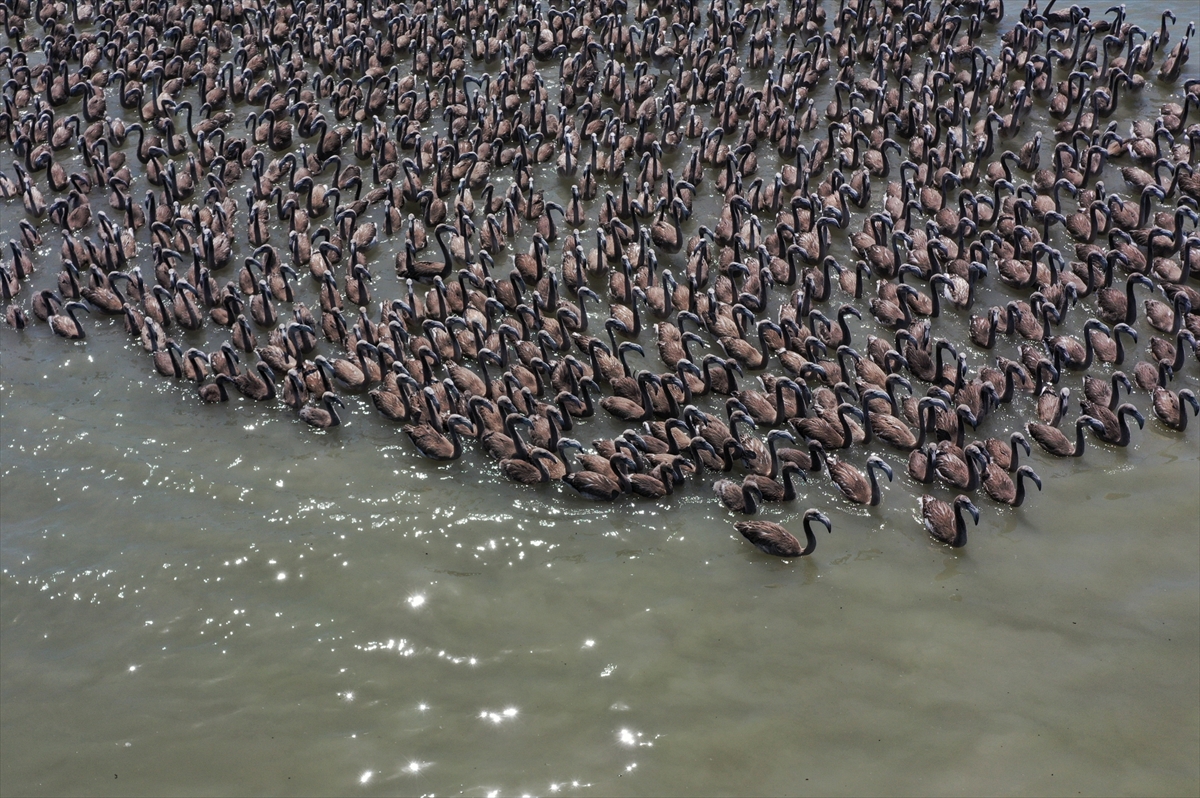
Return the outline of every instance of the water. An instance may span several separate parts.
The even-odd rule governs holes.
[[[331,433],[314,432],[283,410],[235,398],[225,407],[200,406],[189,388],[163,380],[115,322],[93,314],[86,343],[65,343],[45,328],[0,331],[0,556],[1,790],[13,794],[779,794],[1193,794],[1200,779],[1200,452],[1196,431],[1169,433],[1151,416],[1147,396],[1133,399],[1150,419],[1128,450],[1092,446],[1081,460],[1030,459],[1046,486],[1018,511],[987,502],[965,550],[934,545],[916,519],[916,491],[900,467],[879,508],[849,507],[820,476],[792,506],[767,508],[762,516],[795,524],[809,505],[824,509],[835,523],[812,557],[790,563],[763,557],[741,539],[705,484],[693,483],[668,501],[594,505],[562,487],[515,488],[477,451],[448,466],[420,460],[405,437],[358,396],[347,395],[347,424]],[[980,431],[997,435],[1029,418],[1028,400],[1019,400]],[[386,248],[374,257],[378,297],[397,295]],[[590,421],[576,435],[586,441],[621,427]],[[48,283],[56,257],[47,246],[35,284]],[[1151,113],[1163,96],[1148,92],[1129,112]],[[20,205],[2,209],[4,229],[14,228]],[[219,333],[209,330],[187,343],[212,347]],[[1200,383],[1190,363],[1174,387]],[[980,305],[1005,295],[991,279]]]
[[[169,389],[149,400],[134,358],[89,363],[83,348],[5,332],[3,555],[4,785],[13,792],[174,793],[521,793],[813,793],[1179,793],[1195,780],[1197,625],[1196,442],[1149,429],[1128,452],[1093,450],[1079,463],[1034,458],[1048,490],[1018,512],[988,506],[967,547],[955,553],[932,544],[916,521],[909,486],[887,487],[883,506],[869,513],[840,506],[823,484],[800,502],[828,509],[835,523],[812,558],[789,564],[763,558],[737,538],[725,513],[698,487],[668,503],[599,508],[556,489],[510,488],[475,454],[456,467],[416,463],[384,425],[365,414],[335,435],[317,435],[258,407],[198,408]]]

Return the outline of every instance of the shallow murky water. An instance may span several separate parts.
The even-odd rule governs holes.
[[[1152,417],[1147,396],[1134,396],[1149,420],[1126,451],[1094,445],[1081,460],[1030,459],[1046,486],[1018,511],[987,502],[964,550],[935,546],[916,519],[916,490],[899,468],[878,509],[849,507],[820,476],[794,505],[767,507],[762,516],[796,523],[806,507],[821,507],[835,522],[812,557],[794,563],[769,560],[740,539],[704,481],[661,503],[591,504],[565,487],[515,488],[476,450],[444,467],[424,461],[364,397],[348,396],[347,424],[331,433],[315,433],[284,410],[236,398],[227,406],[200,406],[190,388],[162,380],[116,322],[93,314],[84,343],[59,341],[43,325],[21,334],[0,329],[0,592],[1,789],[7,794],[766,794],[1189,794],[1200,782],[1200,432],[1169,433]],[[997,436],[1029,417],[1025,399],[980,430]],[[387,248],[375,255],[381,298],[398,294]],[[1130,114],[1152,113],[1163,94],[1126,100]],[[591,421],[576,434],[585,441],[621,428]],[[20,206],[0,209],[5,230],[13,228]],[[1174,386],[1200,384],[1192,362]],[[1004,294],[989,284],[979,301],[983,308]],[[951,335],[966,319],[939,327]]]
[[[556,488],[513,489],[476,453],[444,468],[417,461],[391,430],[365,411],[335,435],[314,435],[295,421],[235,400],[233,408],[203,408],[144,374],[133,358],[87,356],[121,337],[97,334],[83,346],[5,331],[3,375],[3,765],[5,792],[175,793],[313,792],[666,794],[673,793],[1182,793],[1195,783],[1200,609],[1196,438],[1163,435],[1152,421],[1130,451],[1091,450],[1081,462],[1035,459],[1047,491],[1017,512],[988,506],[966,549],[954,552],[932,544],[916,521],[912,488],[898,482],[874,512],[846,508],[820,484],[792,509],[765,514],[793,520],[808,504],[827,508],[835,523],[811,559],[786,564],[764,558],[741,541],[705,490],[696,487],[667,503],[596,507]]]

